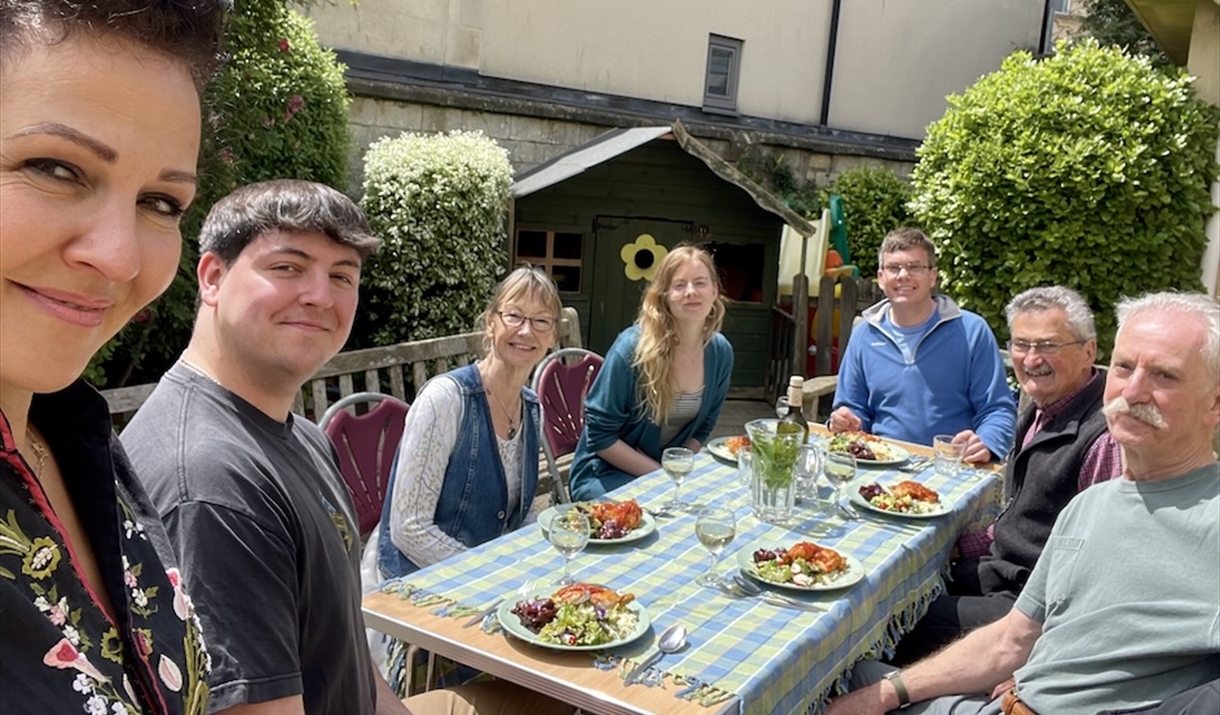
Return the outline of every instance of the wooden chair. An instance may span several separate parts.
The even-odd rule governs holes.
[[[566,348],[549,355],[538,367],[532,387],[538,395],[542,407],[541,426],[541,443],[552,482],[552,492],[556,503],[565,503],[570,501],[567,483],[558,465],[559,458],[574,452],[584,424],[586,399],[594,380],[604,361],[599,354],[579,348]],[[569,364],[567,359],[576,359]]]
[[[327,409],[319,423],[334,444],[338,457],[340,470],[355,506],[361,537],[366,537],[379,522],[395,457],[403,432],[409,404],[390,395],[380,393],[362,392],[342,398]],[[346,408],[368,403],[373,406],[361,415],[349,412]]]

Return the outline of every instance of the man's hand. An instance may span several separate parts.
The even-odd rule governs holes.
[[[883,715],[890,710],[896,708],[898,704],[897,697],[888,681],[883,680],[863,688],[851,692],[832,701],[824,715]],[[891,699],[887,700],[883,687]]]
[[[841,406],[833,411],[830,417],[829,424],[829,428],[833,433],[838,433],[861,430],[862,424],[862,420],[849,409],[845,406]]]
[[[964,443],[962,462],[970,464],[985,464],[991,461],[992,454],[975,432],[971,430],[964,430],[954,436],[954,443]]]

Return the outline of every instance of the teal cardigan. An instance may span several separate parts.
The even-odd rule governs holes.
[[[634,352],[640,336],[639,325],[632,325],[622,332],[611,347],[587,398],[584,428],[576,448],[571,469],[570,490],[574,500],[595,499],[632,480],[634,476],[616,469],[595,454],[620,440],[659,462],[664,448],[681,445],[692,437],[701,443],[706,441],[716,422],[728,391],[733,364],[733,350],[727,339],[717,332],[704,349],[704,386],[703,399],[698,415],[680,430],[669,444],[660,444],[661,427],[644,416],[644,405],[638,402],[639,371],[632,366]]]

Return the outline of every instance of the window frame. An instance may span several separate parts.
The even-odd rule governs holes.
[[[580,288],[575,291],[561,289],[559,293],[567,295],[583,295],[587,284],[585,259],[587,239],[586,233],[578,228],[570,227],[548,227],[533,225],[517,225],[515,229],[513,245],[513,266],[525,262],[542,269],[554,280],[554,267],[577,267],[580,273]],[[523,232],[543,233],[546,235],[545,256],[520,256],[521,236]],[[580,258],[556,258],[555,253],[555,239],[557,234],[568,234],[580,237]]]
[[[704,78],[703,111],[710,113],[732,116],[740,116],[737,106],[741,59],[744,44],[742,40],[711,33],[708,40],[707,59]],[[710,92],[712,81],[713,57],[717,51],[729,52],[729,68],[726,96]]]

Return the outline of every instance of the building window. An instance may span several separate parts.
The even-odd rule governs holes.
[[[1056,14],[1070,14],[1071,10],[1071,0],[1050,0],[1051,10]]]
[[[559,291],[565,293],[581,293],[583,260],[583,233],[576,232],[530,229],[517,230],[517,236],[514,263],[528,262],[533,265],[544,269],[549,276],[554,280]]]
[[[709,36],[707,65],[703,106],[703,111],[720,114],[737,115],[737,97],[742,41],[713,34]]]

